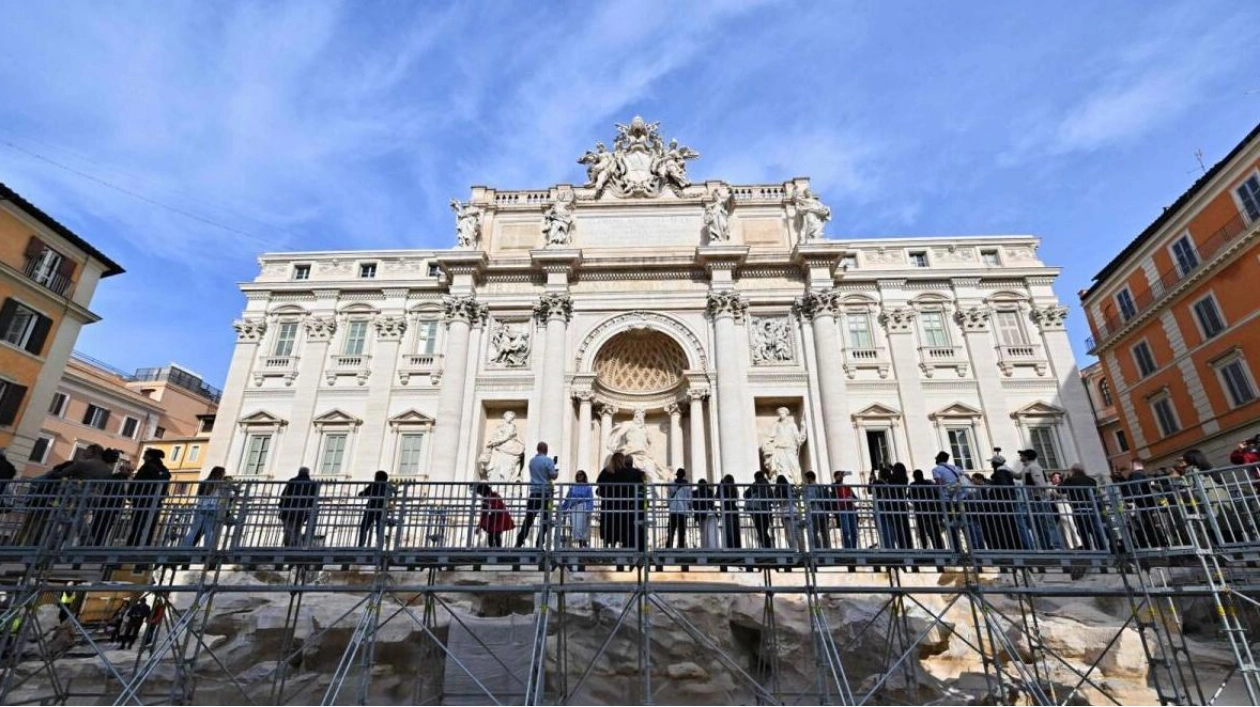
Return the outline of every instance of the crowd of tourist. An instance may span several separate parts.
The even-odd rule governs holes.
[[[10,545],[41,544],[54,517],[78,519],[76,529],[58,528],[58,542],[84,546],[219,548],[224,529],[250,515],[253,531],[245,541],[256,546],[385,548],[410,525],[409,546],[504,547],[504,534],[515,531],[514,547],[734,550],[738,549],[825,550],[1045,552],[1163,547],[1190,543],[1184,512],[1204,499],[1213,531],[1222,542],[1257,536],[1255,519],[1260,512],[1253,484],[1219,478],[1201,451],[1190,450],[1172,467],[1149,472],[1139,463],[1115,472],[1103,486],[1078,463],[1065,472],[1043,470],[1035,450],[1021,450],[1012,464],[996,449],[986,474],[959,469],[943,451],[928,472],[896,463],[874,469],[864,478],[837,470],[828,481],[807,470],[799,481],[757,470],[751,484],[738,484],[730,473],[716,483],[689,479],[686,469],[678,469],[671,484],[651,484],[629,456],[615,453],[593,481],[579,470],[571,483],[557,484],[558,470],[544,442],[526,465],[526,484],[444,484],[410,494],[409,510],[400,510],[399,498],[420,485],[396,484],[383,469],[365,484],[327,484],[303,468],[278,491],[248,494],[218,466],[186,498],[168,499],[171,480],[160,450],[148,450],[138,471],[119,461],[117,451],[91,446],[78,458],[24,484],[19,502],[9,493]],[[1242,442],[1229,460],[1236,467],[1260,466],[1259,439]],[[92,482],[90,494],[62,493],[76,481]],[[460,517],[467,518],[467,534],[460,540]]]

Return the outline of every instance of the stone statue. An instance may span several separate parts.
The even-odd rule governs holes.
[[[804,188],[796,197],[796,207],[801,219],[800,242],[810,242],[824,239],[824,224],[831,219],[831,211],[829,207],[825,206],[809,188]]]
[[[645,472],[650,483],[665,483],[672,480],[666,467],[655,460],[651,451],[645,419],[645,411],[641,408],[636,408],[631,421],[624,421],[614,426],[608,442],[608,448],[615,452],[620,452],[631,458],[635,467]]]
[[[490,354],[490,362],[508,367],[525,367],[528,363],[530,348],[530,329],[528,323],[519,323],[511,324],[498,321],[491,335]]]
[[[772,477],[783,475],[793,484],[799,484],[801,480],[801,469],[799,459],[800,449],[806,438],[804,431],[799,428],[786,407],[777,408],[778,418],[774,425],[771,435],[762,446],[763,455],[767,458],[766,465]]]
[[[457,248],[475,248],[477,244],[481,222],[481,210],[473,204],[464,204],[453,198],[450,202],[450,206],[456,215],[457,223]]]
[[[618,166],[615,154],[606,151],[604,143],[598,141],[595,152],[587,150],[582,157],[578,159],[578,163],[587,165],[588,182],[585,186],[594,188],[596,198],[600,196],[610,180],[616,173]]]
[[[566,246],[570,244],[573,221],[573,196],[571,192],[561,192],[545,211],[544,218],[544,232],[547,246]]]
[[[519,482],[525,446],[519,437],[514,423],[515,413],[506,410],[503,415],[503,420],[495,430],[486,445],[487,452],[481,457],[485,468],[486,480],[492,483]]]
[[[703,217],[709,243],[729,242],[730,238],[729,225],[729,203],[732,193],[724,186],[720,186],[714,193],[714,199],[705,205],[704,217]]]
[[[761,318],[754,321],[750,331],[753,362],[757,364],[771,364],[793,361],[793,351],[789,321],[785,318]]]
[[[664,183],[677,191],[685,188],[691,184],[686,176],[686,167],[685,160],[697,158],[700,154],[687,147],[679,145],[676,139],[671,139],[668,148],[654,160],[652,170]]]

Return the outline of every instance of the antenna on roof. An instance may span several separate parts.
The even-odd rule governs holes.
[[[1205,175],[1207,171],[1204,161],[1203,156],[1203,152],[1200,148],[1195,151],[1195,155],[1201,170]]]

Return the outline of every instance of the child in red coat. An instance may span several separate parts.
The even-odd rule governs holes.
[[[475,488],[476,494],[483,497],[481,513],[477,529],[487,533],[487,547],[502,547],[502,534],[513,529],[515,525],[500,495],[487,484],[481,483]]]

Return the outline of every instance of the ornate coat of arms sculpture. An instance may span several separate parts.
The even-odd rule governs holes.
[[[699,153],[672,140],[666,145],[659,134],[659,122],[648,123],[636,115],[629,124],[616,124],[618,133],[614,141],[612,153],[607,151],[603,143],[597,143],[595,151],[588,151],[577,161],[587,166],[588,181],[586,187],[594,188],[597,199],[609,189],[617,197],[655,197],[667,186],[677,194],[690,185],[686,174],[686,161],[699,157]]]

